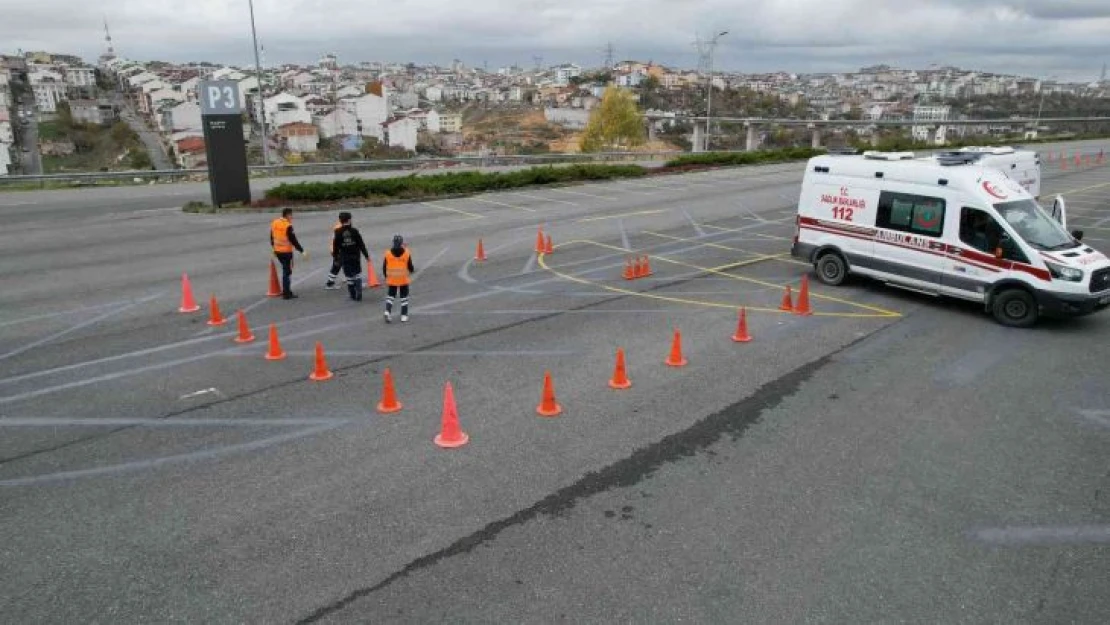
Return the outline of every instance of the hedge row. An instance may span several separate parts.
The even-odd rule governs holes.
[[[488,173],[472,171],[422,176],[414,174],[402,177],[373,179],[350,179],[332,183],[316,182],[282,184],[266,191],[266,198],[297,202],[320,202],[367,198],[387,198],[408,199],[480,192],[568,182],[637,177],[647,175],[647,169],[637,165],[577,165],[536,167],[517,171]]]
[[[803,160],[825,153],[826,150],[807,147],[794,147],[790,148],[741,152],[703,153],[681,155],[667,162],[666,167],[678,167],[692,165],[721,166],[736,165],[743,165],[794,160]]]

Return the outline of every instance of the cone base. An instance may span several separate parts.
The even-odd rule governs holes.
[[[209,320],[205,325],[212,326],[221,326],[226,325],[227,321],[225,318],[223,318],[216,320]]]
[[[732,341],[737,342],[744,343],[752,341],[752,337],[746,336],[734,335],[731,339]]]
[[[285,352],[282,352],[278,354],[267,353],[264,358],[269,361],[275,361],[282,360],[286,359],[287,355]]]
[[[438,446],[444,448],[458,448],[468,443],[469,438],[466,433],[460,433],[459,437],[455,439],[446,439],[442,434],[438,435],[434,438],[434,443]]]
[[[557,416],[563,412],[562,406],[555,402],[554,407],[546,408],[542,405],[537,406],[536,412],[541,416],[548,417]]]
[[[680,361],[675,361],[668,359],[665,364],[672,367],[680,367],[688,365],[688,360],[683,357]]]
[[[334,377],[334,373],[330,371],[323,374],[314,373],[310,374],[309,379],[313,381],[323,381],[328,380]]]
[[[608,386],[613,389],[621,390],[630,388],[633,384],[628,380],[620,382],[613,380],[608,381]]]
[[[379,413],[387,414],[394,413],[400,411],[403,407],[402,403],[398,402],[388,407],[384,402],[379,402],[376,407]]]
[[[238,337],[233,340],[237,343],[246,343],[253,342],[257,338],[253,335],[245,337]]]
[[[196,305],[191,307],[184,307],[186,306],[179,307],[178,312],[183,313],[189,313],[196,312],[200,310],[200,305]]]
[[[813,313],[809,310],[801,310],[795,309],[791,312],[797,316],[812,316]]]
[[[280,298],[283,294],[279,292],[275,293],[267,293],[267,297],[270,298]]]

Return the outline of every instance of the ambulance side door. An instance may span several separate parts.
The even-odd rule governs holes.
[[[831,181],[811,185],[804,191],[801,200],[806,208],[804,213],[807,218],[801,225],[814,233],[813,241],[819,247],[830,246],[841,250],[852,267],[868,267],[873,251],[872,237],[874,232],[875,211],[878,195],[877,190],[855,185],[850,181]]]
[[[945,270],[946,246],[944,240],[947,201],[943,196],[908,192],[884,191],[880,194],[876,225],[879,229],[875,239],[875,257],[876,269],[895,278],[893,281],[931,291],[939,290]]]

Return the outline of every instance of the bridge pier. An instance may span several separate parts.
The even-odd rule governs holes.
[[[756,135],[757,127],[752,123],[747,124],[746,139],[746,151],[753,151],[757,149],[757,133]]]
[[[705,135],[702,124],[695,122],[693,129],[692,146],[692,152],[699,153],[705,151]]]
[[[821,129],[817,127],[812,128],[811,143],[811,148],[816,149],[821,148],[821,140],[822,138]]]

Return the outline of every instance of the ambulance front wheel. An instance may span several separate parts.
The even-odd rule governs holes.
[[[1036,322],[1039,314],[1037,302],[1033,295],[1023,289],[1011,288],[996,295],[993,299],[991,307],[993,315],[997,321],[1003,325],[1012,327],[1025,328],[1033,326]]]
[[[815,264],[815,269],[819,280],[826,285],[834,286],[838,286],[844,282],[848,273],[846,263],[839,253],[829,251],[822,255]]]

